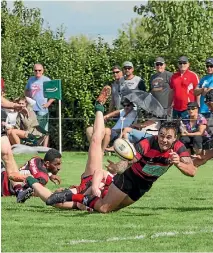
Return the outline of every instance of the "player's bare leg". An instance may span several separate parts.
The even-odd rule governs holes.
[[[15,161],[12,151],[11,145],[7,136],[2,136],[1,139],[1,157],[5,164],[7,174],[10,175],[11,173],[18,172],[18,167]]]
[[[40,184],[37,179],[33,178],[32,176],[28,176],[26,180],[26,181],[31,188],[33,188],[36,196],[41,198],[44,202],[52,195],[52,192],[47,188]],[[66,202],[64,203],[60,203],[53,206],[55,207],[65,209],[71,209],[76,206],[74,202]]]
[[[105,127],[103,114],[104,110],[103,103],[104,105],[111,93],[111,87],[109,86],[105,86],[102,90],[99,97],[98,96],[97,102],[95,108],[96,113],[95,118],[93,133],[90,144],[88,156],[88,159],[85,171],[83,175],[84,176],[86,176],[93,175],[95,170],[100,169],[102,169],[103,152],[102,149],[102,141],[104,137],[105,133]]]

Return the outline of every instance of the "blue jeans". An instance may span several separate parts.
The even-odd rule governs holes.
[[[186,110],[182,111],[178,111],[174,109],[173,110],[173,119],[175,119],[182,118],[182,119],[186,117],[187,115],[188,117],[188,111]]]
[[[140,141],[141,139],[146,138],[152,136],[151,134],[147,133],[145,132],[147,131],[142,131],[134,129],[133,128],[131,132],[129,132],[128,136],[128,140],[132,143],[136,143]]]

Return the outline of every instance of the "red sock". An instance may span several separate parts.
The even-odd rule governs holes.
[[[89,207],[93,209],[94,209],[94,206],[96,202],[100,199],[99,197],[95,197],[89,204]]]
[[[74,194],[72,197],[72,201],[76,202],[81,203],[83,202],[84,196],[83,194]]]

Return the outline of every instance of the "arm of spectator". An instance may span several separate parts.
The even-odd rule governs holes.
[[[33,97],[31,95],[31,91],[27,89],[25,89],[24,94],[26,97],[31,97],[29,98]]]
[[[138,84],[138,89],[141,90],[146,91],[146,87],[145,83],[143,79],[141,79]]]
[[[180,135],[185,136],[203,136],[204,133],[206,129],[206,125],[202,124],[201,123],[198,127],[198,131],[190,133],[186,131],[185,131]]]
[[[213,89],[213,86],[212,88],[204,88],[203,92],[202,93],[203,97],[204,96],[212,89]]]
[[[205,88],[201,88],[197,87],[194,91],[194,95],[197,96],[201,95],[203,93],[204,89]]]
[[[111,112],[104,116],[104,120],[106,120],[106,121],[110,118],[116,117],[120,115],[120,110],[116,110],[112,112]]]
[[[167,115],[171,115],[171,112],[173,104],[173,99],[174,93],[173,89],[170,89],[168,100],[168,102]]]
[[[130,127],[125,127],[123,130],[121,135],[120,138],[123,138],[128,139],[128,138],[127,134],[132,131],[132,128]]]
[[[48,102],[42,105],[44,109],[45,108],[47,108],[56,100],[54,99],[49,99]]]

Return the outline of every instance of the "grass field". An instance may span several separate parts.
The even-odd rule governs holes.
[[[108,214],[90,213],[73,210],[68,211],[60,210],[48,207],[38,198],[32,198],[24,204],[17,204],[15,197],[2,198],[2,252],[88,252],[182,252],[209,252],[213,250],[213,160],[200,168],[197,174],[194,178],[186,177],[173,167],[163,176],[156,182],[150,192],[133,205],[117,212]],[[60,174],[62,179],[62,186],[66,186],[79,183],[80,176],[84,169],[87,157],[85,153],[63,153],[63,168]],[[23,164],[31,156],[15,156],[19,165]],[[48,187],[53,190],[58,187],[49,182]],[[105,163],[108,157],[105,157]],[[111,160],[115,160],[114,156]]]

